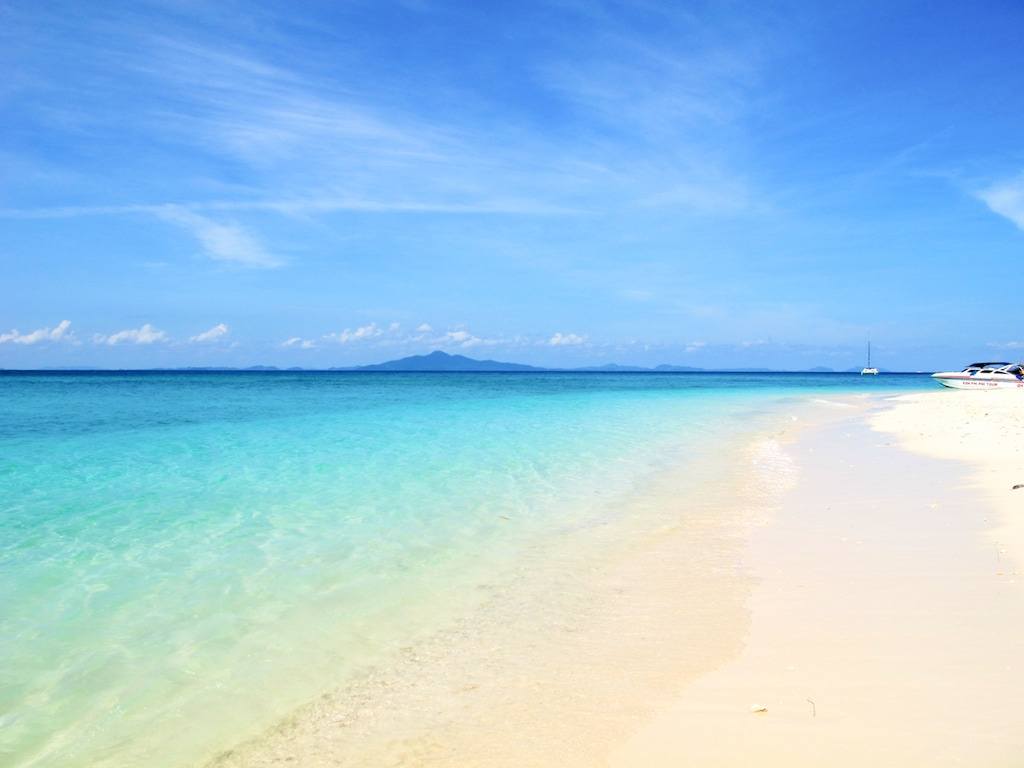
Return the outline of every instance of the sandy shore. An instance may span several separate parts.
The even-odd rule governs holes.
[[[1017,390],[964,391],[946,390],[935,392],[901,396],[893,400],[894,406],[877,414],[872,422],[875,429],[891,434],[907,449],[920,454],[967,463],[971,469],[970,481],[974,489],[994,507],[994,515],[986,518],[991,525],[990,535],[1001,553],[1011,559],[1018,570],[1024,569],[1024,393]]]
[[[513,581],[496,585],[483,613],[408,650],[396,663],[312,704],[273,732],[218,757],[217,766],[615,766],[1018,766],[1024,753],[1023,664],[1018,657],[1024,630],[1024,602],[1010,520],[1014,498],[1001,490],[1021,463],[1004,420],[1017,418],[1011,398],[939,392],[886,400],[864,398],[788,405],[771,431],[735,449],[733,462],[698,468],[696,478],[660,477],[621,520],[572,533],[572,547],[533,552]],[[1006,447],[995,466],[975,444],[992,440]]]
[[[1024,712],[1021,695],[1024,672],[1020,651],[1024,620],[1024,591],[1017,576],[1024,489],[1009,490],[1024,478],[1019,442],[1024,424],[1024,399],[1017,393],[937,392],[854,405],[848,417],[810,431],[791,448],[801,476],[772,525],[754,534],[748,564],[761,581],[751,596],[752,621],[742,653],[701,678],[626,740],[610,757],[613,766],[1020,766],[1024,760]]]

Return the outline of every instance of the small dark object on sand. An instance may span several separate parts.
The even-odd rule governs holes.
[[[1024,488],[1024,483],[1020,483],[1022,484],[1016,484],[1011,488],[1014,490],[1020,489]]]

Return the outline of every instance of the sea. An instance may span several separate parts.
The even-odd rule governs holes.
[[[475,610],[480,590],[540,542],[571,545],[573,532],[614,516],[651,475],[669,468],[684,474],[694,461],[733,445],[736,437],[766,424],[784,403],[851,395],[883,396],[933,387],[925,375],[701,373],[137,372],[2,372],[0,385],[0,766],[199,766],[239,741],[255,737],[303,705]]]

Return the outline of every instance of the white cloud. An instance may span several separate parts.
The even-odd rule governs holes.
[[[68,330],[71,323],[66,319],[53,328],[40,328],[26,334],[21,334],[16,328],[7,333],[0,333],[0,343],[10,343],[30,345],[48,341],[59,341],[63,339],[70,339],[72,335]]]
[[[704,341],[694,341],[688,343],[685,348],[685,353],[691,353],[696,352],[707,346],[707,343]]]
[[[976,192],[975,196],[981,200],[995,213],[1008,219],[1019,228],[1024,230],[1024,174],[1015,179],[997,183]]]
[[[572,333],[564,334],[557,332],[546,342],[551,346],[577,346],[586,343],[586,337]]]
[[[156,209],[157,215],[186,229],[197,239],[207,255],[214,260],[231,262],[250,267],[269,268],[281,266],[282,261],[266,251],[262,244],[252,235],[236,223],[220,223],[184,207],[176,205],[168,205]]]
[[[322,338],[342,344],[346,344],[352,342],[363,341],[381,336],[385,332],[374,323],[359,327],[354,330],[347,328],[340,332],[333,332],[326,335]]]
[[[229,327],[223,323],[219,323],[208,330],[191,337],[189,342],[198,343],[213,342],[229,333]]]
[[[999,342],[991,342],[986,345],[991,348],[1008,349],[1024,349],[1024,341],[1020,341],[1014,340],[1015,341]]]
[[[67,320],[62,320],[55,328],[50,331],[49,336],[51,340],[61,340],[67,333],[71,323]]]
[[[306,340],[299,337],[291,337],[281,344],[282,347],[294,347],[304,349],[308,349],[315,348],[315,342],[311,340]]]
[[[479,346],[492,346],[502,343],[500,339],[491,339],[479,337],[464,329],[455,329],[447,332],[430,343],[440,346],[456,346],[466,349]]]
[[[464,330],[448,331],[436,342],[442,345],[456,345],[461,347],[468,348],[481,344],[483,340]]]
[[[422,323],[415,329],[419,333],[429,333],[433,331],[432,326],[426,323]]]
[[[136,329],[127,329],[106,336],[97,334],[93,338],[94,342],[98,344],[115,345],[123,343],[128,343],[146,345],[159,342],[165,342],[170,339],[165,332],[157,329],[147,323]]]

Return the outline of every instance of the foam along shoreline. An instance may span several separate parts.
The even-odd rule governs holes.
[[[1018,523],[1010,523],[1009,480],[1023,469],[1018,448],[994,459],[990,447],[1021,439],[1021,393],[949,391],[859,402],[855,413],[808,432],[791,449],[800,472],[799,485],[789,492],[773,524],[753,534],[748,565],[761,582],[751,595],[751,626],[741,654],[691,685],[611,753],[611,766],[806,766],[1016,766],[1024,752],[1024,715],[1019,704],[1024,672],[1018,651],[1024,624],[1024,589],[1006,550],[1019,553]]]

